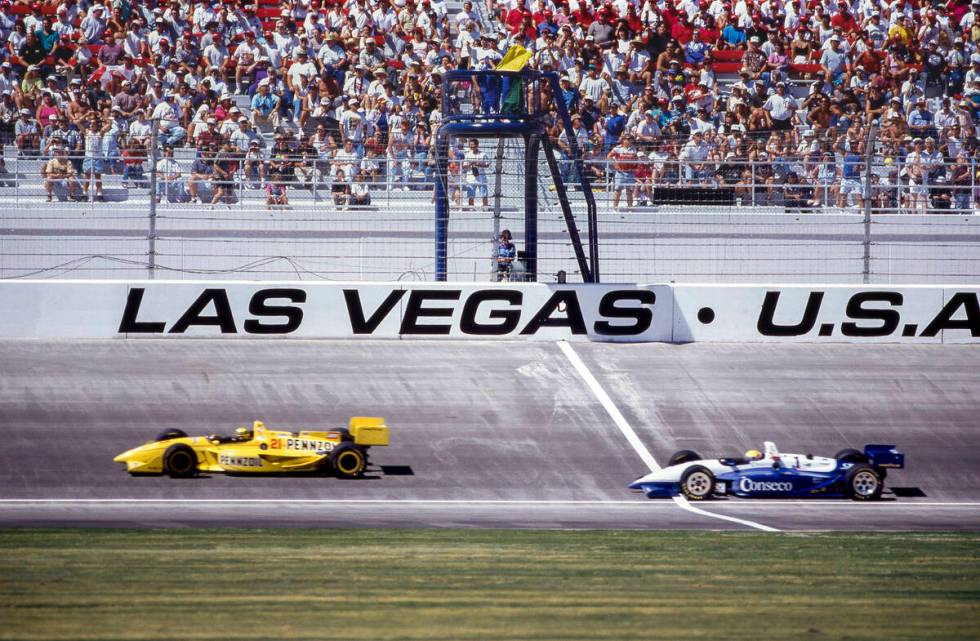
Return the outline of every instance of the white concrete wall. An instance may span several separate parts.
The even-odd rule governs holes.
[[[195,337],[324,338],[584,340],[638,342],[899,342],[922,343],[953,342],[980,343],[980,288],[967,286],[858,287],[834,285],[808,286],[789,285],[733,286],[710,284],[647,285],[643,284],[603,285],[371,283],[318,283],[304,282],[21,280],[0,282],[0,338],[190,338]]]

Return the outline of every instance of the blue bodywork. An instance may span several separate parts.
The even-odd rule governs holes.
[[[848,471],[858,463],[839,460],[832,471],[812,471],[798,468],[794,463],[798,455],[789,455],[764,466],[753,466],[743,459],[716,459],[712,467],[716,468],[719,463],[726,469],[723,473],[713,468],[716,483],[715,494],[736,496],[746,498],[814,498],[818,497],[839,498],[847,496],[846,479]],[[872,445],[865,446],[864,453],[868,463],[884,478],[887,468],[904,468],[904,454],[897,451],[893,445]],[[665,498],[681,495],[680,483],[678,479],[673,481],[637,481],[630,485],[631,489],[641,490],[649,498]]]

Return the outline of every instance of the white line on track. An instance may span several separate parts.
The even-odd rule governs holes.
[[[689,511],[739,523],[745,523],[740,519],[736,519],[697,508],[681,496],[679,501],[650,501],[646,499],[631,501],[520,499],[511,500],[507,499],[156,499],[144,498],[122,499],[0,499],[0,509],[34,505],[241,505],[409,505],[445,505],[548,506],[577,505],[582,506],[647,509],[680,506]],[[867,511],[896,509],[905,512],[919,508],[980,509],[980,503],[962,502],[922,501],[907,503],[857,503],[849,501],[834,502],[828,501],[797,501],[781,499],[766,500],[756,499],[740,499],[727,503],[712,503],[716,508],[765,508],[786,509],[809,508],[813,510],[830,510],[851,509]]]
[[[339,504],[440,505],[510,505],[519,506],[534,505],[538,506],[557,505],[633,507],[646,509],[650,507],[674,507],[674,503],[664,501],[634,500],[553,500],[546,499],[526,500],[491,499],[191,499],[141,498],[21,498],[17,499],[0,499],[0,507],[23,505],[56,504],[179,504],[187,505],[202,504]],[[875,510],[929,508],[980,508],[980,502],[942,502],[860,503],[848,501],[835,502],[814,500],[808,501],[739,499],[730,502],[713,504],[720,508],[768,508],[783,509],[787,507],[819,509],[846,509]],[[705,513],[720,518],[726,517],[713,513]],[[693,511],[704,512],[698,508],[690,506]]]
[[[662,469],[601,385],[575,351],[569,342],[563,341],[558,341],[559,347],[605,409],[626,439],[651,471],[658,471]],[[700,515],[736,523],[767,532],[779,532],[780,530],[763,524],[748,520],[717,514],[693,507],[685,497],[674,497],[674,503],[685,510]]]

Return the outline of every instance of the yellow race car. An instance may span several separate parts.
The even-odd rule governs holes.
[[[368,461],[368,448],[375,446],[386,446],[389,442],[388,428],[381,417],[352,417],[347,429],[294,432],[268,429],[261,421],[255,421],[251,428],[239,427],[232,436],[215,435],[190,437],[180,429],[169,429],[162,432],[152,441],[117,455],[113,460],[125,464],[129,474],[166,474],[175,478],[191,477],[199,473],[261,474],[330,472],[341,478],[355,478],[363,475]]]

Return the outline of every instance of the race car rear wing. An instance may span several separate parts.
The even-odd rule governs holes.
[[[865,456],[867,457],[871,465],[882,468],[893,468],[900,469],[904,468],[905,459],[905,455],[897,450],[895,445],[879,444],[867,444],[864,449]]]
[[[356,444],[368,446],[385,446],[389,444],[389,437],[388,428],[383,417],[351,417],[349,425],[349,431]]]

